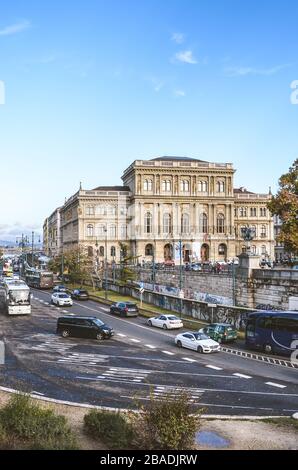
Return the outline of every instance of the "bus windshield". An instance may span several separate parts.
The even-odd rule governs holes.
[[[19,290],[11,291],[9,293],[9,303],[21,304],[25,304],[29,305],[30,303],[30,293],[27,288],[23,290]]]

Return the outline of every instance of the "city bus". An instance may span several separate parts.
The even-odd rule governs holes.
[[[21,280],[16,280],[10,279],[8,280],[4,280],[2,284],[3,302],[4,300],[5,308],[6,312],[10,315],[24,315],[31,314],[31,298],[30,289],[26,283]]]
[[[37,288],[40,289],[52,289],[54,284],[53,274],[52,272],[36,270],[37,269],[28,269],[27,267],[25,274],[25,279],[27,284],[31,287]]]
[[[13,267],[11,263],[6,261],[3,263],[2,272],[3,276],[8,277],[12,277],[13,275]]]
[[[298,312],[270,311],[259,311],[248,315],[246,327],[246,346],[251,349],[261,350],[267,353],[272,353],[290,355],[296,348],[296,343],[298,347]]]

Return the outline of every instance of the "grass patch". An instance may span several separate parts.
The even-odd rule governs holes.
[[[92,410],[84,416],[84,427],[86,431],[91,437],[102,441],[112,449],[126,449],[131,447],[133,436],[133,429],[131,424],[125,415],[118,413],[99,410]]]
[[[43,408],[33,402],[33,401],[28,395],[20,394],[14,394],[7,404],[0,410],[0,448],[5,449],[14,449],[18,448],[29,449],[60,450],[72,450],[78,448],[76,439],[69,426],[65,417],[60,415],[55,414],[53,410]]]

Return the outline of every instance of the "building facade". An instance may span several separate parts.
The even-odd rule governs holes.
[[[266,206],[271,194],[254,194],[242,188],[234,189],[233,177],[235,171],[231,163],[212,163],[186,157],[159,157],[152,160],[136,160],[125,170],[122,178],[124,186],[100,187],[90,190],[79,189],[60,209],[60,252],[71,247],[84,246],[97,265],[105,260],[119,262],[122,244],[127,246],[135,260],[162,262],[166,260],[174,260],[179,264],[181,255],[183,262],[215,260],[219,261],[232,260],[244,250],[241,228],[245,226],[255,227],[255,238],[251,243],[253,252],[272,259],[274,255],[274,242],[273,221]],[[50,235],[50,223],[48,229]]]

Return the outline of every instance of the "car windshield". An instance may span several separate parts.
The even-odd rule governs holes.
[[[168,316],[168,319],[171,320],[180,320],[178,317],[174,316]]]
[[[89,293],[85,290],[81,290],[77,292],[80,294],[85,294],[83,295],[87,294],[86,295]]]
[[[66,294],[59,294],[58,297],[61,298],[68,298],[70,297]]]
[[[93,322],[94,323],[98,326],[103,326],[104,325],[104,321],[103,323],[100,319],[94,319]]]
[[[202,340],[209,339],[209,338],[206,334],[200,333],[194,333],[194,335],[197,341],[198,340]]]
[[[126,306],[129,308],[135,308],[136,306],[136,304],[132,303],[126,303]]]

